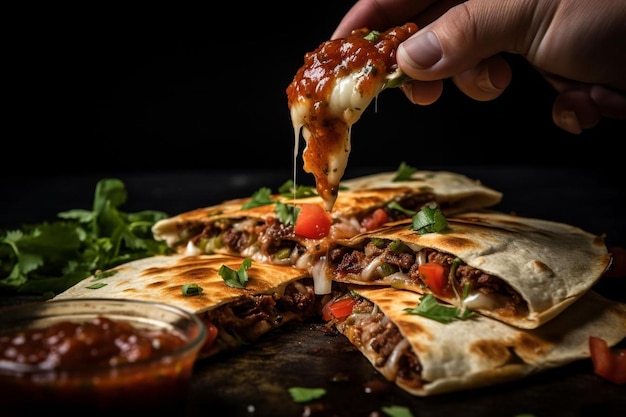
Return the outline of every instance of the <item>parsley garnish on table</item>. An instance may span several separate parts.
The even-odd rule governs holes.
[[[96,184],[92,210],[76,209],[58,213],[58,219],[37,224],[27,224],[16,230],[0,230],[0,293],[24,293],[39,294],[49,299],[98,271],[102,271],[132,260],[170,252],[165,241],[155,241],[150,228],[158,221],[167,217],[164,212],[149,210],[128,214],[118,209],[128,200],[124,183],[118,179],[102,179]]]

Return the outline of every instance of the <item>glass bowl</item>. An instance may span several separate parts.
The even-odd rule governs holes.
[[[29,412],[59,410],[65,412],[82,411],[83,415],[108,414],[121,411],[146,413],[155,410],[158,414],[179,415],[184,410],[194,364],[206,338],[206,330],[200,318],[196,315],[170,305],[135,300],[95,299],[68,299],[18,305],[0,309],[0,401],[3,415],[25,415]]]

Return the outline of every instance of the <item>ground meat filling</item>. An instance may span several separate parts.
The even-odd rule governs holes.
[[[219,330],[213,353],[235,349],[246,343],[253,342],[270,330],[278,327],[290,321],[297,320],[303,321],[315,316],[320,309],[314,291],[312,280],[307,279],[302,282],[295,282],[288,285],[282,296],[276,293],[251,296],[245,296],[235,301],[204,313],[202,318],[209,321],[216,326]]]
[[[374,366],[389,380],[396,380],[407,386],[417,389],[421,388],[423,384],[421,376],[422,367],[419,359],[407,342],[395,364],[388,364],[390,357],[400,344],[406,340],[396,325],[391,321],[370,301],[359,297],[353,309],[355,313],[346,320],[337,324],[337,329],[349,338],[352,343],[358,347],[368,346],[375,354],[373,361]]]
[[[336,248],[330,251],[328,256],[334,268],[333,275],[339,280],[349,274],[358,275],[376,259],[383,258],[385,263],[397,267],[407,278],[411,282],[427,288],[422,281],[418,268],[422,259],[444,265],[444,276],[449,276],[454,262],[458,260],[455,256],[430,249],[424,249],[422,254],[416,254],[412,251],[407,252],[394,250],[389,246],[394,242],[390,241],[383,245],[378,241],[370,241],[362,248],[355,249],[346,247]],[[454,288],[463,289],[468,283],[472,293],[478,292],[484,295],[493,297],[497,304],[496,310],[501,314],[513,317],[523,315],[528,312],[528,305],[518,292],[500,278],[483,272],[466,264],[460,263],[454,271],[454,282],[449,282],[443,294],[447,298],[455,299]],[[369,280],[380,279],[381,276],[369,277]]]

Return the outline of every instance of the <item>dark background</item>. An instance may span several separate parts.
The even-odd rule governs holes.
[[[328,38],[353,1],[323,0],[312,2],[269,3],[263,2],[219,4],[206,3],[200,8],[149,4],[145,9],[107,4],[65,8],[46,6],[16,11],[11,17],[16,27],[7,40],[4,63],[9,75],[4,78],[9,90],[1,168],[4,176],[119,171],[201,169],[293,169],[293,133],[285,91],[306,54]],[[412,106],[399,90],[384,91],[354,127],[349,169],[367,166],[396,165],[404,159],[417,166],[447,164],[513,164],[586,166],[594,170],[607,170],[623,160],[615,150],[616,142],[626,137],[626,123],[606,120],[591,131],[576,136],[563,132],[552,124],[551,109],[554,94],[551,88],[521,60],[511,56],[514,80],[503,96],[491,102],[476,102],[459,93],[449,82],[440,101],[430,106]]]

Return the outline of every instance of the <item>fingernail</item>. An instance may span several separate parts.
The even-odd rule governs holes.
[[[401,44],[398,53],[403,55],[403,58],[409,62],[412,62],[414,67],[418,69],[423,69],[431,67],[441,59],[442,55],[442,51],[441,46],[437,37],[433,32],[427,31],[407,40]]]
[[[572,111],[562,111],[559,116],[559,126],[568,132],[574,134],[581,134],[582,130],[580,123],[576,114]]]

